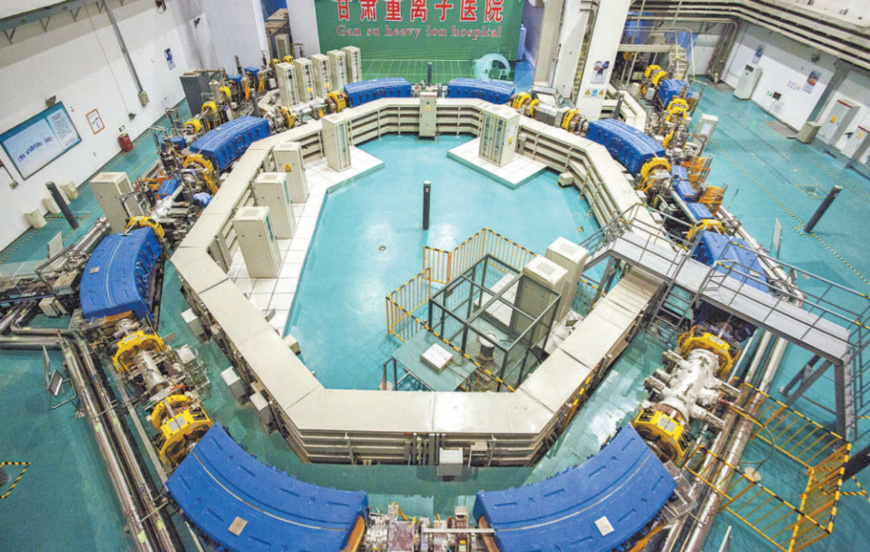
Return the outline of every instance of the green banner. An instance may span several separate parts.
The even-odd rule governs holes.
[[[406,60],[474,60],[488,54],[499,54],[510,60],[516,59],[525,0],[315,0],[321,52],[352,45],[360,48],[363,60],[387,59]]]

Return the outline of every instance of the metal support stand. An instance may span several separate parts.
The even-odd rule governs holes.
[[[804,233],[812,233],[815,226],[831,205],[833,201],[842,190],[842,186],[835,185],[829,192],[827,196],[804,228]]]
[[[424,231],[429,229],[430,210],[431,192],[431,181],[424,181],[423,186],[423,216],[422,227]]]
[[[61,211],[72,228],[74,229],[78,228],[79,224],[61,193],[60,192],[54,182],[47,182],[46,186],[54,200],[57,204]]]

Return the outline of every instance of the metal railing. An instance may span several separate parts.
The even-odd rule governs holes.
[[[414,336],[420,330],[427,326],[412,314],[427,303],[431,295],[431,284],[430,269],[426,268],[413,278],[403,284],[386,297],[387,331],[404,342]]]
[[[742,470],[703,446],[695,448],[686,463],[686,470],[723,498],[723,507],[780,550],[788,552],[800,550],[831,534],[839,500],[844,466],[848,459],[851,446],[840,436],[826,430],[819,424],[748,384],[742,382],[740,398],[730,409],[757,426],[749,441],[759,439],[794,463],[786,461],[785,465],[795,465],[794,478],[790,473],[773,476],[778,481],[789,481],[807,474],[807,483],[800,497],[800,504],[796,506]]]
[[[433,282],[446,284],[452,281],[486,256],[490,255],[510,266],[522,267],[538,255],[489,228],[484,228],[450,251],[425,246],[423,254],[423,269],[430,269],[430,277]]]
[[[596,301],[596,296],[599,299],[604,298],[605,293],[599,293],[599,285],[592,282],[585,278],[585,276],[581,276],[581,279],[576,290],[571,306],[571,310],[576,312],[584,317],[589,314]]]

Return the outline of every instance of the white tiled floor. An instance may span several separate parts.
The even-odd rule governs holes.
[[[353,178],[381,167],[384,162],[352,146],[351,151],[351,167],[339,173],[329,168],[325,158],[316,160],[306,164],[305,170],[309,189],[309,197],[304,204],[294,204],[292,208],[297,221],[297,229],[292,239],[278,239],[278,247],[283,259],[283,264],[278,278],[250,279],[241,250],[236,253],[228,276],[254,305],[265,314],[274,310],[270,323],[282,336],[287,322],[306,256],[316,228],[318,218],[327,192],[332,188],[343,184]]]
[[[450,150],[450,154],[454,155],[464,162],[482,170],[511,187],[516,188],[523,184],[532,177],[546,168],[545,164],[530,158],[516,154],[513,161],[501,167],[478,156],[480,138],[475,138]]]

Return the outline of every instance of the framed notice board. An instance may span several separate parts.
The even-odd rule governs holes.
[[[26,179],[55,159],[82,141],[62,102],[61,101],[0,135],[0,143],[22,177]]]

